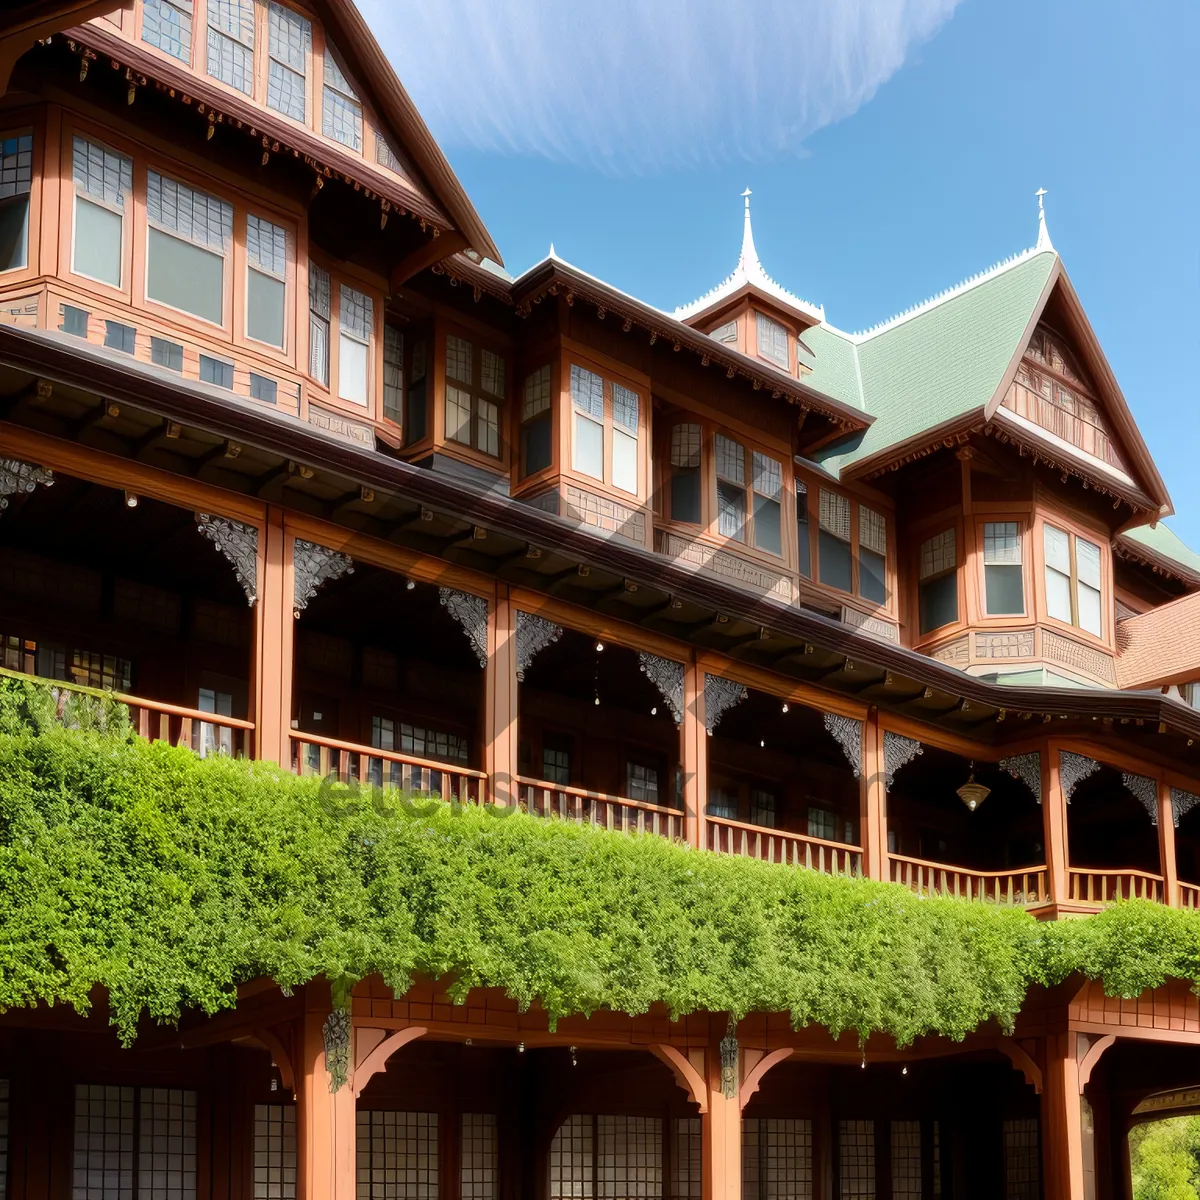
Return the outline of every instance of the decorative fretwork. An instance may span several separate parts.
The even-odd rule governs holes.
[[[1042,803],[1041,757],[1039,751],[999,759],[999,767],[1016,779],[1024,783],[1033,794],[1038,804]]]
[[[0,513],[9,506],[8,496],[32,493],[39,484],[50,488],[55,482],[53,474],[50,470],[17,459],[0,459]]]
[[[1060,783],[1066,804],[1070,804],[1075,789],[1079,783],[1100,769],[1100,763],[1089,757],[1068,751],[1060,751]]]
[[[228,561],[235,571],[237,580],[245,592],[249,605],[253,606],[257,598],[257,567],[258,533],[257,527],[222,517],[214,517],[208,514],[197,514],[197,527],[199,532],[213,543],[215,547]]]
[[[737,1035],[736,1024],[731,1016],[728,1022],[726,1035],[722,1038],[719,1047],[720,1052],[722,1093],[728,1099],[733,1099],[737,1096],[738,1088],[739,1046]]]
[[[523,681],[527,670],[536,656],[544,649],[559,640],[564,632],[562,627],[542,617],[519,610],[516,614],[516,641],[517,661],[516,676],[519,681]],[[486,656],[486,601],[485,604],[484,617],[485,623],[485,638],[484,652]]]
[[[917,740],[885,730],[883,740],[883,748],[885,787],[890,792],[896,773],[923,752],[923,746]]]
[[[326,1069],[329,1076],[329,1091],[335,1093],[347,1083],[350,1061],[351,1029],[351,1015],[348,1007],[335,1007],[329,1014],[323,1025],[323,1036],[325,1049]]]
[[[1156,779],[1126,772],[1122,776],[1122,781],[1127,790],[1138,800],[1147,811],[1152,825],[1158,826],[1158,807],[1157,784]]]
[[[294,611],[297,618],[325,583],[336,580],[354,571],[353,560],[343,553],[300,539],[296,539],[294,549]]]
[[[671,659],[663,658],[643,651],[639,653],[640,669],[659,691],[670,708],[677,726],[682,723],[684,708],[684,665]]]
[[[1177,788],[1171,788],[1170,793],[1174,826],[1178,827],[1180,820],[1195,807],[1200,803],[1200,796]]]
[[[735,706],[747,698],[748,692],[745,686],[721,677],[706,674],[704,687],[705,705],[705,721],[707,732],[711,735],[727,710]]]
[[[449,614],[461,624],[481,667],[486,667],[488,655],[488,604],[485,598],[442,586],[439,590],[440,603]]]
[[[862,763],[862,743],[863,721],[831,713],[823,713],[824,727],[838,743],[842,749],[853,772],[855,778],[860,778]]]

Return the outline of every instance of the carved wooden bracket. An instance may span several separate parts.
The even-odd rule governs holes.
[[[535,658],[541,651],[559,640],[564,632],[562,627],[540,616],[516,610],[516,643],[517,659],[516,676],[519,681],[524,681],[525,674]]]
[[[733,681],[706,673],[704,677],[705,721],[707,732],[711,735],[727,710],[737,705],[747,698],[748,692],[747,688]]]
[[[54,485],[54,476],[50,470],[15,459],[0,459],[0,512],[7,508],[9,496],[34,492],[39,484],[49,487]]]
[[[673,1072],[677,1083],[699,1107],[701,1114],[708,1111],[708,1099],[706,1083],[700,1073],[687,1057],[676,1047],[666,1044],[651,1044],[647,1048]]]
[[[279,1072],[281,1083],[284,1089],[295,1097],[295,1076],[290,1054],[283,1041],[274,1030],[266,1028],[258,1028],[253,1031],[253,1036],[267,1048],[271,1055],[275,1066]]]
[[[297,618],[324,584],[354,571],[353,560],[343,553],[300,539],[295,539],[294,552],[294,613]]]
[[[1010,1059],[1014,1069],[1021,1071],[1027,1083],[1034,1087],[1036,1093],[1041,1095],[1043,1083],[1042,1070],[1024,1048],[1017,1042],[1009,1037],[998,1041],[996,1047],[1003,1054]]]
[[[1128,772],[1124,772],[1122,776],[1123,784],[1131,794],[1146,809],[1153,827],[1158,825],[1158,792],[1156,779]]]
[[[883,737],[883,750],[885,785],[886,790],[890,791],[896,774],[901,768],[923,753],[923,747],[918,740],[885,730]]]
[[[1180,820],[1198,804],[1200,804],[1200,797],[1184,790],[1172,787],[1170,791],[1170,795],[1174,826],[1178,828]]]
[[[488,655],[488,601],[482,597],[442,586],[439,590],[440,604],[459,622],[469,640],[480,666],[486,668]]]
[[[1036,752],[1002,758],[999,761],[998,766],[1013,777],[1022,782],[1029,788],[1040,806],[1042,801],[1041,754]]]
[[[846,757],[856,779],[860,778],[862,767],[862,741],[864,722],[857,719],[827,712],[823,714],[824,727],[838,743]]]
[[[683,719],[684,703],[684,665],[671,659],[664,658],[642,651],[639,655],[640,669],[656,687],[670,708],[676,724],[680,725]]]
[[[1090,775],[1100,769],[1100,763],[1089,757],[1068,751],[1060,751],[1060,784],[1066,803],[1070,804],[1073,793],[1078,784]]]
[[[196,517],[198,531],[211,542],[233,567],[238,582],[245,592],[249,605],[253,606],[257,598],[257,562],[259,535],[258,528],[227,518],[198,513]]]
[[[750,1100],[759,1089],[762,1079],[774,1066],[792,1056],[794,1049],[789,1047],[772,1051],[759,1060],[742,1081],[739,1094],[739,1106],[743,1111]]]
[[[1100,1037],[1092,1043],[1087,1052],[1079,1062],[1078,1067],[1078,1082],[1079,1094],[1083,1096],[1084,1090],[1097,1063],[1104,1054],[1116,1042],[1116,1035],[1106,1035]]]
[[[389,1035],[372,1048],[354,1068],[352,1086],[354,1097],[357,1100],[373,1076],[386,1069],[387,1060],[404,1046],[428,1034],[428,1027],[412,1026]]]

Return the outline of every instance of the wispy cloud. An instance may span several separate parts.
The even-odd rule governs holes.
[[[763,161],[801,152],[805,137],[853,113],[951,16],[959,0],[650,0],[429,0],[400,4],[393,0],[358,0],[399,75],[442,143],[503,153],[535,155],[623,174],[738,160]]]

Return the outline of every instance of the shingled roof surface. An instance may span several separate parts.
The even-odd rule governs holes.
[[[1118,657],[1116,661],[1118,684],[1122,689],[1144,688],[1200,675],[1200,592],[1196,592],[1139,615],[1120,621],[1117,627]]]
[[[1173,531],[1160,521],[1156,526],[1142,526],[1127,530],[1120,534],[1122,538],[1135,543],[1200,575],[1200,555],[1187,546]]]

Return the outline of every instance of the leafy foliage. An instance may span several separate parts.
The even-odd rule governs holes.
[[[142,1015],[170,1023],[188,1006],[211,1012],[233,1005],[237,983],[264,975],[289,988],[321,975],[341,984],[376,973],[401,993],[414,972],[449,978],[455,997],[481,986],[503,988],[524,1007],[540,1004],[550,1019],[607,1008],[637,1014],[660,1002],[677,1015],[695,1011],[787,1011],[796,1023],[893,1036],[901,1045],[933,1032],[958,1039],[990,1019],[1010,1028],[1031,982],[1055,982],[1076,970],[1104,980],[1109,990],[1130,996],[1171,976],[1200,977],[1200,919],[1150,904],[1122,904],[1084,922],[1040,923],[1022,910],[948,899],[920,899],[901,886],[848,879],[691,850],[651,835],[614,834],[516,813],[342,789],[339,795],[266,764],[210,758],[133,738],[119,711],[66,712],[13,681],[0,680],[0,1007],[66,1002],[85,1012],[96,988],[106,989],[113,1021],[130,1041]]]
[[[1170,1118],[1137,1126],[1130,1134],[1130,1146],[1134,1200],[1194,1200],[1200,1193],[1200,1116]]]

